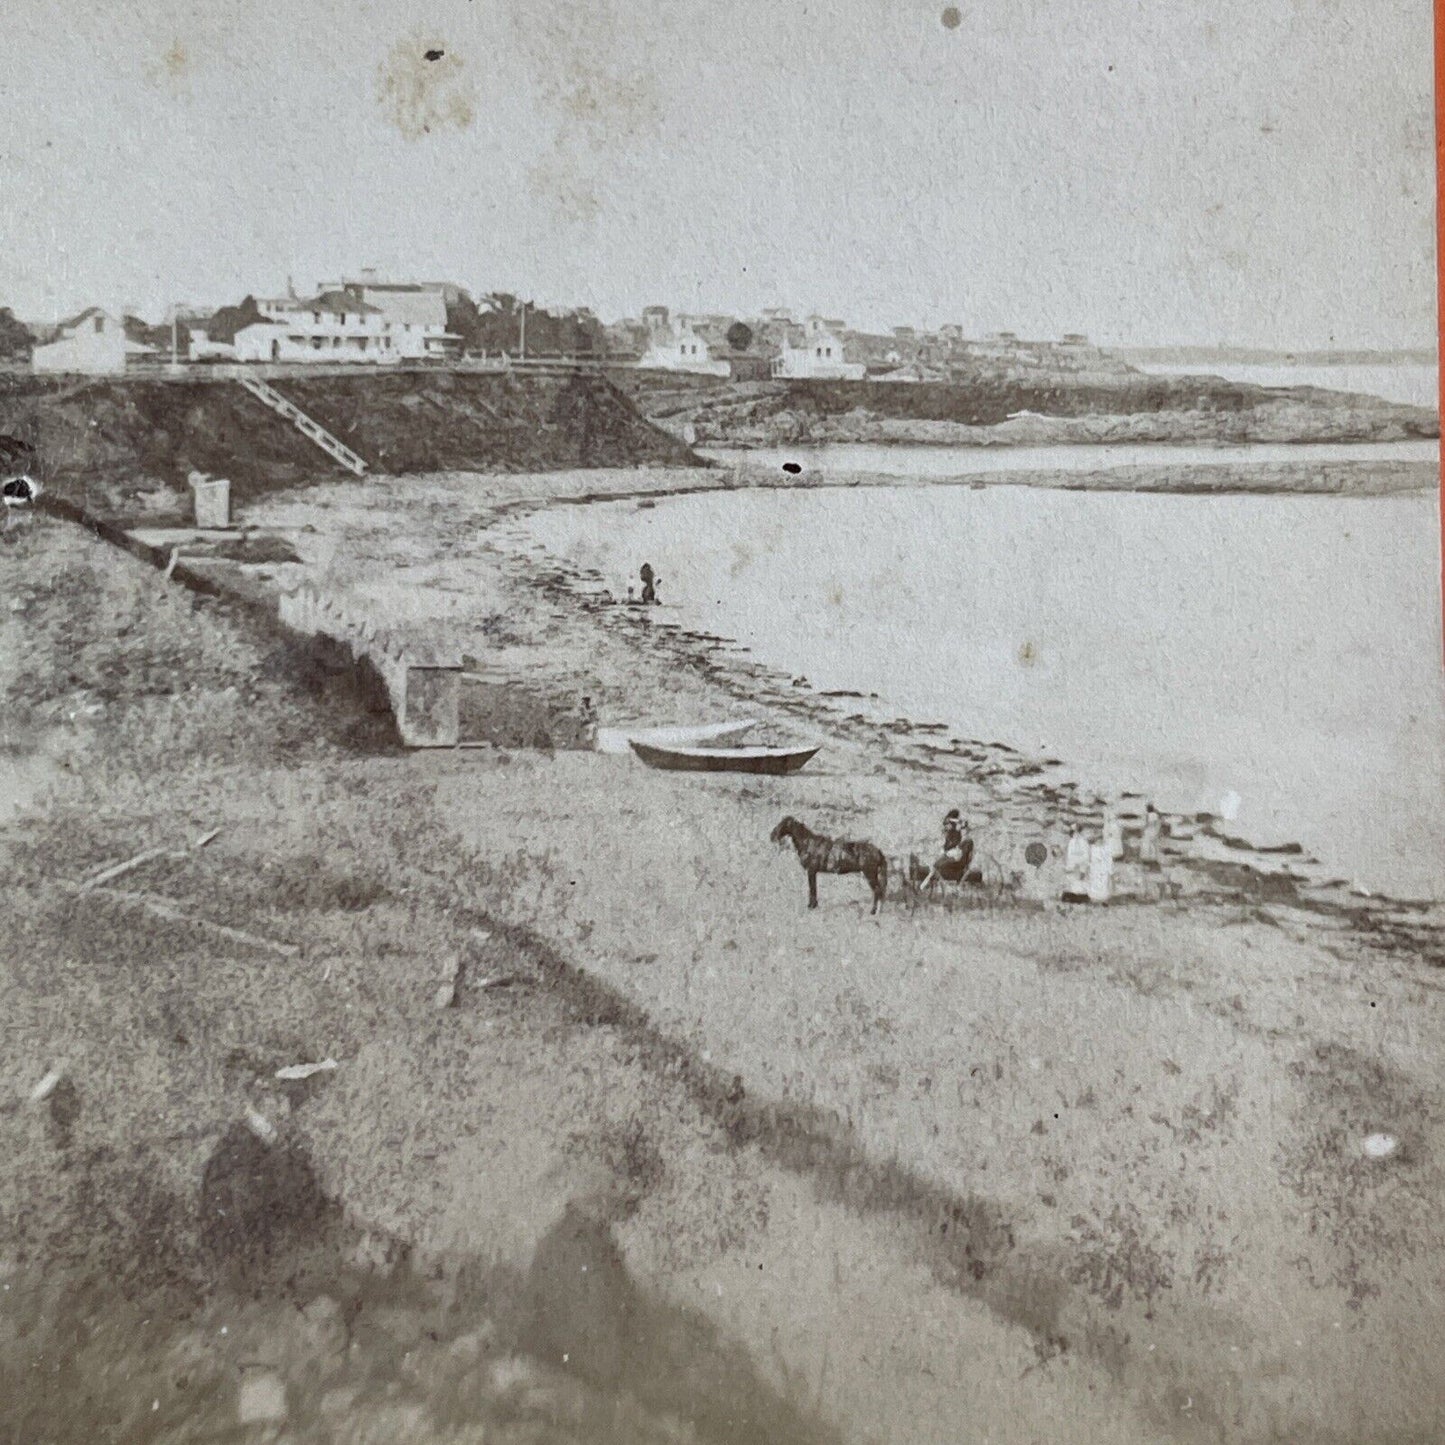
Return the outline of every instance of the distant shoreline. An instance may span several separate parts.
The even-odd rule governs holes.
[[[1435,491],[1439,483],[1439,465],[1425,462],[1366,463],[1362,460],[1324,464],[1267,464],[1258,466],[1124,467],[1069,474],[1053,470],[971,473],[947,477],[905,477],[865,472],[791,475],[756,466],[731,466],[715,462],[696,469],[663,468],[622,473],[632,485],[615,488],[605,485],[619,473],[596,474],[601,486],[499,500],[492,518],[514,517],[556,506],[575,506],[614,502],[646,502],[717,491],[935,487],[974,488],[1014,486],[1073,491],[1134,492],[1168,495],[1222,495],[1373,497]],[[566,473],[566,477],[587,478],[588,473]]]
[[[1432,349],[1376,351],[1366,350],[1281,351],[1249,348],[1166,347],[1106,347],[1107,354],[1132,364],[1191,365],[1333,366],[1436,366],[1440,355]]]

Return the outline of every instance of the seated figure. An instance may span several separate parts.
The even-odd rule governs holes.
[[[922,885],[926,890],[939,882],[962,883],[968,879],[975,849],[974,841],[969,834],[968,824],[957,809],[952,809],[945,816],[943,826],[943,851],[930,870]]]

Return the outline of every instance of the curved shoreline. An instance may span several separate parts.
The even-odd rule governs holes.
[[[1272,463],[1250,466],[1219,464],[1125,466],[1067,473],[1046,469],[962,472],[945,476],[903,476],[864,471],[787,474],[757,465],[730,466],[715,462],[690,470],[657,469],[657,484],[635,485],[637,477],[655,475],[647,471],[622,473],[633,485],[569,490],[501,499],[489,511],[494,518],[561,506],[661,499],[720,491],[929,487],[982,488],[1010,486],[1063,491],[1142,492],[1150,494],[1372,497],[1432,491],[1439,486],[1439,464],[1419,461],[1370,461],[1363,459],[1320,464]],[[597,473],[562,473],[567,477],[596,477]]]
[[[1072,775],[1068,760],[1035,757],[1004,742],[969,738],[955,725],[894,715],[879,696],[843,689],[815,691],[807,679],[760,662],[737,640],[648,615],[613,602],[602,578],[548,551],[547,575],[539,577],[520,547],[502,544],[520,566],[519,577],[554,600],[564,598],[595,623],[617,622],[632,633],[635,645],[698,670],[743,705],[781,713],[836,741],[856,746],[864,735],[875,749],[881,739],[903,768],[956,775],[961,765],[969,782],[986,784],[996,804],[1004,807],[1024,795],[1062,821],[1094,821],[1102,800]],[[1212,814],[1165,814],[1175,840],[1190,844],[1187,852],[1176,851],[1171,861],[1193,876],[1190,892],[1218,900],[1251,896],[1345,919],[1413,947],[1420,917],[1445,907],[1445,899],[1401,897],[1355,887],[1318,862],[1298,839],[1257,843],[1224,830],[1225,820]],[[506,523],[516,524],[515,538],[537,541],[525,528],[526,516],[552,507],[645,501],[723,490],[968,485],[973,481],[876,477],[808,482],[790,478],[742,479],[734,472],[729,480],[548,494],[504,501],[492,510],[486,528],[499,541]],[[1423,943],[1445,963],[1445,920],[1425,926]],[[1122,794],[1124,823],[1137,825],[1130,806],[1141,807],[1145,794],[1136,787]]]

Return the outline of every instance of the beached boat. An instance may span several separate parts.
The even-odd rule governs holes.
[[[663,770],[704,772],[736,772],[777,775],[792,773],[802,768],[819,750],[819,746],[771,748],[767,747],[714,748],[690,746],[660,746],[638,741],[635,737],[631,742],[632,750],[646,765]]]
[[[701,746],[739,738],[758,725],[754,720],[702,725],[622,729],[614,728],[597,729],[595,747],[598,752],[616,755],[629,755],[634,740],[657,746]]]

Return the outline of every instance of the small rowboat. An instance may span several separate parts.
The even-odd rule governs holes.
[[[634,738],[631,742],[632,750],[646,765],[663,770],[703,772],[738,772],[775,775],[792,773],[802,768],[819,750],[819,746],[783,748],[752,747],[716,748],[681,746],[660,746],[639,741]]]
[[[700,746],[738,738],[758,725],[754,720],[706,725],[681,726],[635,729],[599,728],[596,735],[596,751],[617,755],[627,755],[634,740],[657,746]]]

